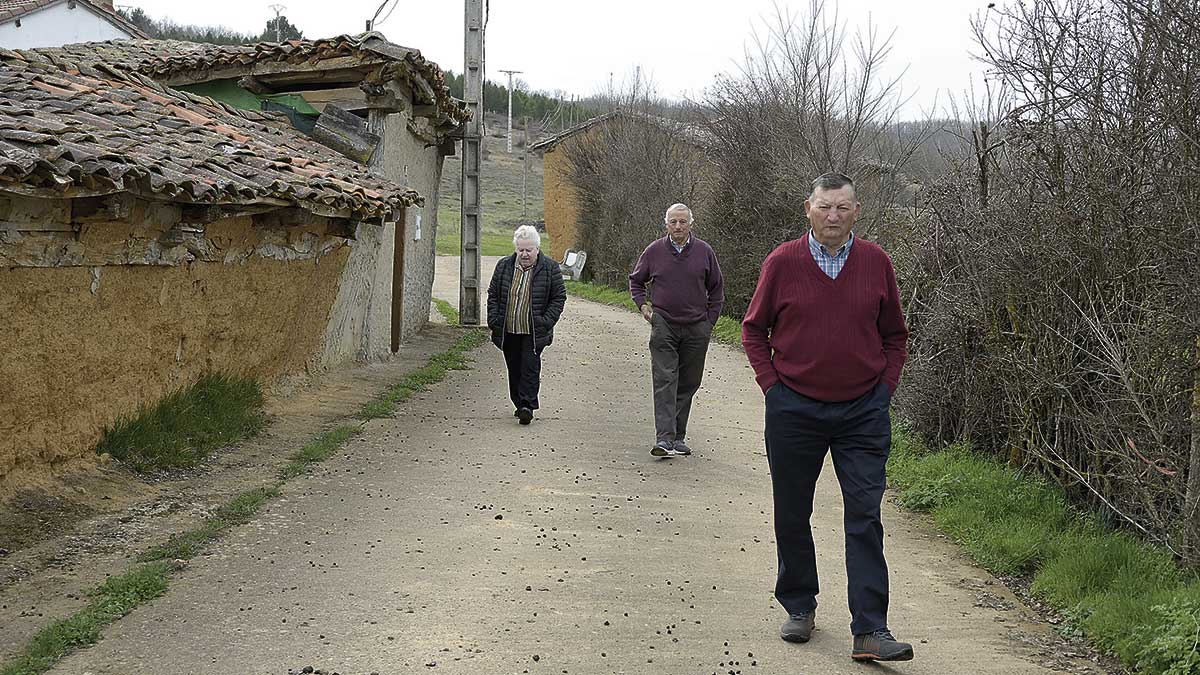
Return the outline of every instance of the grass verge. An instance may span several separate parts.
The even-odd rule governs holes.
[[[895,433],[888,469],[890,481],[898,488],[900,505],[931,514],[936,524],[964,547],[981,566],[996,574],[1031,578],[1031,593],[1061,611],[1068,620],[1066,630],[1083,635],[1098,648],[1117,655],[1126,665],[1149,675],[1180,675],[1200,673],[1200,578],[1179,568],[1167,550],[1140,541],[1129,534],[1105,528],[1096,516],[1073,510],[1061,489],[1037,477],[1019,473],[957,445],[932,453],[904,428]]]
[[[103,628],[167,591],[171,574],[232,528],[248,522],[272,499],[279,495],[281,487],[289,480],[304,473],[311,466],[327,459],[362,429],[358,424],[345,424],[325,432],[296,452],[280,470],[275,484],[244,491],[222,506],[197,528],[180,534],[139,556],[143,565],[119,577],[113,577],[89,593],[89,605],[67,618],[56,622],[38,632],[21,655],[11,663],[0,665],[0,675],[38,675],[47,671],[72,651],[91,645],[98,641]],[[444,377],[449,370],[468,368],[470,363],[467,352],[481,345],[488,337],[483,329],[472,329],[464,332],[450,348],[429,358],[426,364],[364,406],[358,417],[368,419],[392,413],[398,403]],[[456,325],[459,315],[449,303],[435,299],[440,312]],[[180,428],[142,422],[143,426],[158,435]],[[198,409],[166,416],[175,419],[198,415]],[[260,418],[254,431],[261,429],[261,393],[255,384]],[[179,411],[179,401],[170,402],[171,411]],[[139,431],[134,437],[151,432]],[[208,410],[222,410],[222,405]]]
[[[425,390],[428,386],[443,379],[449,370],[464,370],[470,367],[471,360],[467,353],[483,344],[488,338],[487,330],[475,328],[464,332],[454,344],[446,351],[431,357],[424,366],[410,373],[403,379],[363,405],[356,417],[364,421],[392,415],[398,404],[411,397],[414,393]],[[458,312],[447,302],[435,299],[435,305],[453,326],[459,322]]]
[[[627,290],[618,289],[604,285],[577,281],[565,281],[567,291],[572,295],[603,304],[624,308],[634,312],[638,310]],[[714,341],[741,349],[741,329],[739,320],[723,315],[718,320],[713,330],[712,337]]]
[[[37,675],[46,671],[71,651],[91,645],[99,640],[101,630],[110,623],[126,615],[136,607],[164,593],[167,589],[171,567],[165,563],[159,562],[141,566],[119,577],[112,577],[89,594],[90,599],[86,607],[70,617],[56,622],[39,632],[16,660],[0,669],[0,675]]]
[[[481,234],[480,247],[480,255],[487,256],[505,256],[513,253],[512,231],[505,231],[483,230]],[[461,254],[461,235],[457,229],[446,228],[438,233],[435,246],[437,255],[450,256],[457,256]],[[543,234],[542,247],[548,249],[548,238]]]
[[[138,472],[193,467],[214,450],[224,445],[253,436],[266,425],[261,387],[253,379],[212,372],[203,376],[193,385],[170,394],[155,405],[141,408],[136,415],[122,418],[106,430],[96,449],[96,453],[107,453]]]

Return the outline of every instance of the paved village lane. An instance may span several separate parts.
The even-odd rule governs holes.
[[[530,427],[518,426],[507,399],[502,354],[488,344],[477,352],[474,370],[460,371],[406,403],[394,417],[374,421],[339,454],[284,488],[284,496],[188,566],[165,595],[110,627],[99,645],[63,660],[52,673],[244,673],[282,675],[309,666],[344,675],[407,673],[513,674],[518,673],[803,673],[1022,674],[1054,672],[1039,645],[1050,633],[1002,585],[975,569],[923,519],[885,505],[886,546],[892,569],[892,627],[917,648],[914,662],[871,668],[850,661],[839,495],[831,466],[823,472],[814,524],[824,582],[816,634],[806,646],[783,643],[777,633],[783,615],[771,595],[775,566],[769,479],[762,443],[763,405],[743,353],[713,345],[691,423],[692,457],[655,460],[648,453],[652,432],[646,323],[636,314],[571,298],[544,362],[541,412]],[[454,301],[457,259],[443,257],[436,294]],[[1088,673],[1088,661],[1056,659],[1058,665]],[[484,261],[485,278],[495,261]]]

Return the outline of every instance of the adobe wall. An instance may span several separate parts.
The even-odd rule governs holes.
[[[327,343],[332,308],[350,254],[373,259],[372,241],[356,242],[323,231],[323,226],[268,229],[254,226],[248,216],[218,221],[205,226],[202,243],[190,245],[202,254],[189,261],[176,249],[155,248],[164,233],[120,223],[86,224],[69,247],[68,267],[28,253],[54,250],[54,238],[63,234],[0,231],[0,314],[5,324],[0,333],[0,481],[15,469],[44,468],[89,455],[106,425],[190,383],[207,370],[228,371],[256,377],[268,385],[281,376],[305,373],[354,358],[350,352]],[[137,260],[138,264],[86,264],[121,257]],[[25,266],[13,266],[14,256],[23,251]]]
[[[569,170],[569,161],[566,153],[560,146],[553,146],[545,153],[543,167],[544,195],[544,217],[551,244],[549,254],[556,260],[563,260],[567,248],[576,248],[576,238],[579,215],[579,206],[573,189],[568,180]]]

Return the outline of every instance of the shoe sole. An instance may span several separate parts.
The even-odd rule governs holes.
[[[655,445],[650,451],[651,456],[660,457],[678,456],[678,453],[671,449],[662,448]]]
[[[518,417],[520,424],[525,425],[529,424],[533,418],[532,412],[527,414],[518,414]]]
[[[781,640],[791,643],[805,643],[810,640],[811,636],[806,636],[795,634],[780,633]]]
[[[907,661],[912,660],[914,655],[912,650],[907,650],[888,657],[884,657],[877,654],[865,652],[856,652],[852,653],[851,658],[856,661],[860,661],[864,662],[871,661],[882,661],[886,662],[895,661]]]

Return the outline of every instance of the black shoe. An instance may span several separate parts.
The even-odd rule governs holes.
[[[676,440],[672,445],[674,454],[679,455],[692,455],[692,450],[681,440]]]
[[[854,636],[851,658],[857,661],[906,661],[914,659],[913,648],[911,644],[897,641],[887,629],[874,631],[873,633]]]
[[[656,457],[660,457],[673,456],[675,453],[672,441],[657,441],[650,451],[650,454]]]
[[[780,635],[782,639],[789,642],[802,643],[809,641],[815,625],[815,610],[810,612],[802,612],[794,615],[790,615],[788,620],[783,624],[780,630]]]
[[[533,417],[533,412],[531,409],[522,407],[517,410],[517,416],[521,425],[529,425]]]

